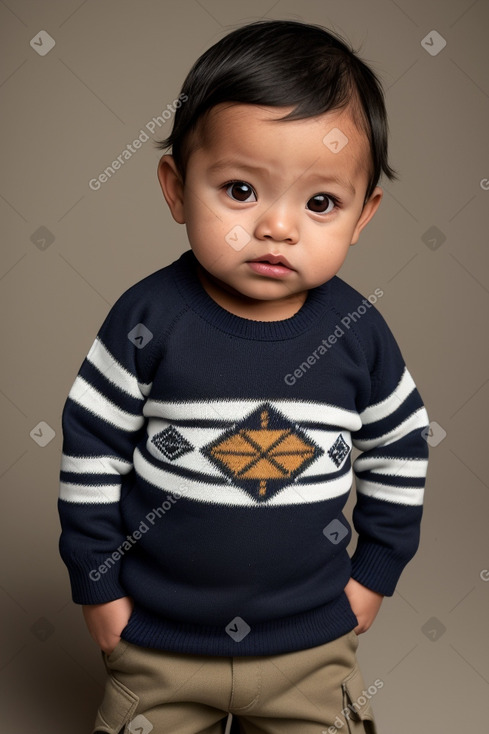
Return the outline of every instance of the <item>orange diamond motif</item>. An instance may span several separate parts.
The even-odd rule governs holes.
[[[323,452],[306,435],[281,413],[268,404],[264,404],[231,430],[201,450],[216,465],[237,484],[248,491],[257,499],[261,501],[268,499],[285,485],[289,483]]]

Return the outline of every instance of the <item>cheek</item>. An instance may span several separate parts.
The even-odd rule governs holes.
[[[222,221],[205,207],[201,208],[198,207],[189,213],[186,224],[187,237],[192,249],[199,260],[204,267],[209,267],[211,263],[216,262],[216,257],[220,262],[231,248],[227,243],[225,237],[231,227],[225,225]]]
[[[205,206],[196,196],[188,199],[185,205],[185,213],[187,229],[189,236],[202,238],[210,229],[212,232],[216,225],[219,221],[217,217],[208,206]]]
[[[331,227],[327,227],[327,234],[326,241],[328,248],[339,251],[340,252],[348,249],[351,244],[355,230],[356,220],[355,218],[350,216],[346,217],[339,216],[337,221],[332,223]]]
[[[196,194],[189,193],[184,202],[186,216],[188,221],[198,229],[203,227],[214,230],[223,224],[224,219],[222,209],[219,205],[219,200],[215,193],[211,193],[204,188]]]
[[[312,241],[319,250],[330,256],[337,252],[341,252],[350,245],[353,232],[353,228],[348,221],[337,218],[336,221],[332,221],[319,228],[315,227],[304,233],[304,241]]]

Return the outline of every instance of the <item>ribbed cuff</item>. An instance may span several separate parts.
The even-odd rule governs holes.
[[[352,569],[351,576],[362,585],[385,596],[392,596],[394,592],[400,576],[407,563],[406,559],[395,554],[389,549],[372,543],[359,541],[358,545],[352,557]]]
[[[73,602],[79,604],[94,604],[105,603],[128,595],[119,582],[120,564],[116,561],[112,563],[112,559],[105,557],[84,559],[77,558],[68,565],[68,569],[71,585]]]

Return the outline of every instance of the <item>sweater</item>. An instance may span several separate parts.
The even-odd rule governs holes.
[[[112,307],[76,377],[63,410],[63,446],[59,506],[62,529],[59,551],[69,571],[74,603],[97,604],[130,595],[135,607],[121,637],[138,646],[204,655],[272,655],[321,645],[350,631],[358,624],[344,590],[350,577],[380,594],[392,596],[401,572],[418,548],[428,449],[423,433],[429,421],[422,400],[387,324],[373,304],[337,276],[310,291],[301,309],[288,319],[265,323],[238,317],[219,306],[201,286],[194,254],[188,250],[177,260],[129,288]],[[356,493],[352,522],[358,536],[354,553],[347,553],[353,530],[342,512],[355,479]]]

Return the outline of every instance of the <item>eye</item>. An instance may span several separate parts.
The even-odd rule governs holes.
[[[312,211],[316,213],[327,214],[331,212],[337,204],[337,201],[332,196],[325,194],[320,193],[310,198],[307,204],[307,208]]]
[[[225,185],[226,194],[232,199],[236,201],[245,203],[256,201],[256,195],[252,187],[244,181],[234,181]]]

